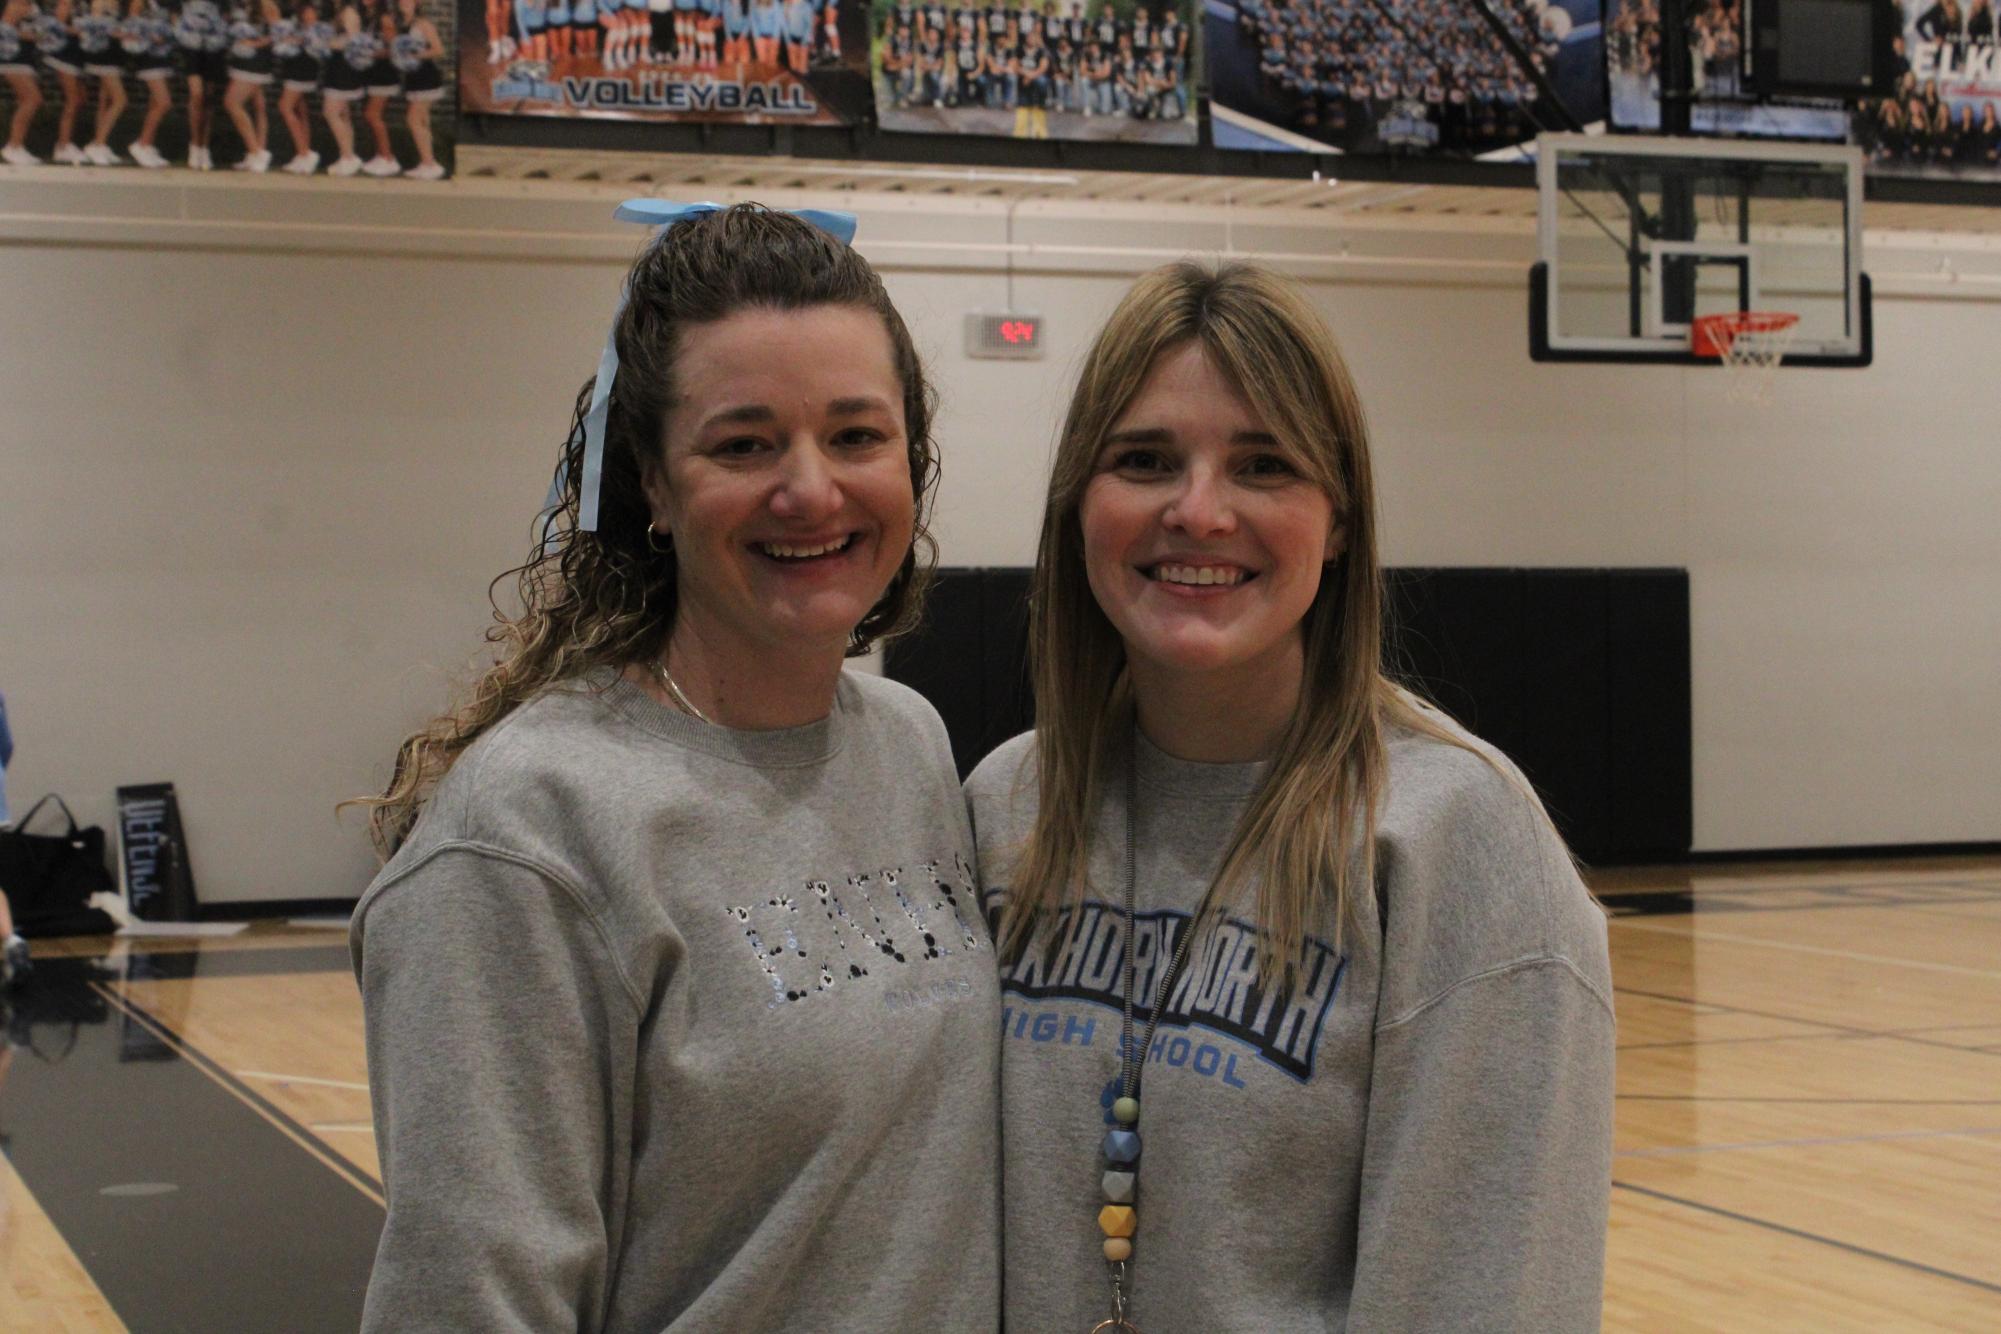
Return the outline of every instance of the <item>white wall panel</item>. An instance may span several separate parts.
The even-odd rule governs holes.
[[[205,899],[337,897],[358,891],[373,865],[353,820],[336,825],[333,802],[381,783],[397,739],[443,702],[449,678],[480,651],[486,580],[521,557],[576,387],[592,368],[634,233],[604,224],[605,198],[489,186],[396,195],[303,193],[37,184],[14,175],[0,196],[0,675],[20,749],[8,785],[16,807],[57,788],[88,818],[108,822],[114,785],[165,779],[178,783]],[[1277,216],[1230,223],[1234,247],[1278,255],[1334,324],[1365,395],[1376,443],[1387,559],[1395,564],[1687,565],[1693,586],[1696,840],[1704,850],[2001,839],[2001,465],[1990,424],[1998,285],[1940,279],[1941,254],[1970,269],[1993,260],[1973,237],[1876,251],[1878,365],[1867,372],[1787,372],[1767,409],[1726,404],[1714,371],[1531,364],[1525,351],[1527,235],[1493,228],[1456,233]],[[1000,203],[862,199],[864,248],[881,264],[941,386],[944,477],[935,529],[950,564],[1026,563],[1032,556],[1052,438],[1082,349],[1133,273],[1180,249],[1214,250],[1227,235],[1217,211],[1023,204],[1010,227]],[[1004,302],[1012,252],[1014,301],[1049,318],[1049,358],[1039,363],[969,362],[960,346],[963,311]]]

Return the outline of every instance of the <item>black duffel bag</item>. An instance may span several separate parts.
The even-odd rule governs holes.
[[[8,897],[17,933],[24,937],[110,934],[117,925],[108,914],[89,905],[94,893],[116,891],[116,883],[105,861],[106,837],[101,826],[80,827],[59,795],[51,793],[35,804],[15,827],[0,831],[0,888]],[[38,813],[52,801],[69,826],[63,834],[33,834],[26,831]]]

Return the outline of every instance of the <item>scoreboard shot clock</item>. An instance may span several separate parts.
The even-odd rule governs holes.
[[[1039,313],[974,311],[966,313],[964,326],[967,357],[977,359],[1039,359],[1043,356],[1044,320]]]

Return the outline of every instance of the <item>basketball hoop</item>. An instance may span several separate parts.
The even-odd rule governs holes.
[[[1729,397],[1740,402],[1767,402],[1776,370],[1793,342],[1800,316],[1793,313],[1747,311],[1695,317],[1691,330],[1691,352],[1698,357],[1719,360],[1730,377]]]

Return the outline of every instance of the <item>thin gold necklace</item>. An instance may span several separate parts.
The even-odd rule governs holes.
[[[697,708],[678,685],[666,667],[664,655],[651,661],[653,673],[677,707],[704,724],[714,725],[710,719]]]

